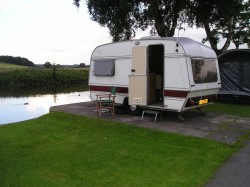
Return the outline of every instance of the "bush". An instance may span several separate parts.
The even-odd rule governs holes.
[[[52,86],[65,84],[69,85],[76,84],[83,84],[88,82],[88,70],[82,69],[67,68],[67,69],[62,68],[54,69],[48,68],[50,69],[37,69],[33,68],[35,69],[18,69],[6,71],[1,72],[0,81],[0,86],[3,90],[3,88],[24,87],[29,87]]]

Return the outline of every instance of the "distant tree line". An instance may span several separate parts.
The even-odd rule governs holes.
[[[21,57],[5,56],[0,56],[0,62],[4,62],[5,63],[18,65],[23,66],[27,66],[34,67],[35,65],[34,63],[26,58]]]
[[[61,68],[65,68],[69,67],[67,68],[73,68],[71,67],[76,68],[86,68],[90,66],[88,65],[87,65],[84,63],[80,63],[80,65],[76,64],[70,65],[63,65],[52,63],[47,61],[44,65],[35,65],[38,66],[42,66],[46,68],[56,68],[54,67],[58,68],[63,67]]]

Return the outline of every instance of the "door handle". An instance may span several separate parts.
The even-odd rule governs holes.
[[[135,72],[135,69],[131,69],[131,72]]]

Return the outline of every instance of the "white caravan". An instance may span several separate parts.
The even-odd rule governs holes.
[[[90,96],[92,101],[96,101],[96,95],[107,93],[114,87],[116,87],[116,94],[115,103],[126,106],[131,114],[138,114],[139,109],[144,108],[150,108],[154,110],[168,110],[178,112],[182,112],[189,109],[202,107],[213,102],[221,85],[217,57],[215,53],[212,49],[197,42],[191,39],[182,37],[177,38],[149,37],[145,37],[137,40],[124,41],[106,44],[96,47],[92,54],[90,64],[89,82]]]

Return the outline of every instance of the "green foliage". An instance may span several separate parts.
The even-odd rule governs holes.
[[[214,104],[204,107],[204,111],[207,112],[214,112],[224,114],[228,114],[241,116],[250,117],[250,106],[248,105],[242,105],[228,104],[218,103],[214,103]]]
[[[28,66],[33,67],[35,66],[33,62],[30,61],[26,58],[19,57],[7,56],[0,56],[0,61],[5,63],[18,65],[23,66]]]
[[[235,25],[233,33],[232,41],[235,45],[237,50],[240,47],[238,46],[246,43],[248,46],[249,49],[250,45],[250,29],[249,31],[250,25],[250,1],[246,1],[246,3],[242,5],[241,11],[237,18],[238,19],[235,19],[236,24],[233,25]]]
[[[99,23],[100,25],[105,26],[110,30],[110,34],[113,38],[114,41],[129,39],[135,35],[135,30],[140,27],[143,31],[149,27],[152,28],[151,33],[153,34],[157,33],[161,36],[173,36],[177,24],[177,20],[181,11],[183,10],[185,4],[183,0],[166,0],[162,1],[158,0],[131,0],[127,1],[123,0],[116,1],[104,0],[90,0],[86,1],[91,17],[91,19]],[[74,5],[79,6],[80,0],[74,0]]]
[[[183,186],[194,187],[202,186],[210,179],[221,164],[230,157],[234,150],[232,146],[204,139],[183,136],[156,131],[113,122],[54,112],[36,119],[9,125],[0,126],[0,186],[101,186]]]
[[[86,64],[84,63],[80,63],[79,67],[83,67],[82,68],[86,67]]]
[[[241,44],[245,43],[249,43],[249,19],[250,15],[249,8],[249,0],[188,0],[119,0],[115,1],[107,0],[86,0],[86,1],[91,19],[97,22],[102,26],[108,27],[110,34],[113,38],[114,41],[129,39],[135,36],[135,31],[139,28],[143,30],[151,27],[151,34],[157,34],[163,37],[168,36],[172,37],[178,24],[187,23],[191,27],[195,26],[199,28],[204,28],[206,32],[207,37],[203,39],[203,42],[208,41],[216,53],[219,54],[226,51],[232,41],[236,44],[236,47]],[[224,44],[221,49],[218,48],[218,44],[222,39],[226,39]],[[79,7],[81,0],[73,0],[74,4]]]
[[[33,69],[15,69],[1,72],[0,81],[0,87],[3,88],[8,88],[19,87],[23,88],[28,87],[45,87],[59,85],[63,85],[80,84],[87,83],[88,79],[88,70],[83,69],[79,68],[59,68],[55,71],[53,68],[47,69],[35,68]]]
[[[185,6],[185,0],[166,0],[162,1],[156,0],[148,0],[146,1],[141,1],[137,4],[138,8],[138,12],[136,12],[136,16],[139,23],[138,26],[141,28],[146,28],[150,26],[152,28],[151,30],[151,34],[157,34],[160,36],[164,37],[168,36],[171,37],[175,34],[175,31],[177,24],[178,19]]]
[[[7,69],[26,69],[30,67],[24,66],[23,66],[12,64],[1,62],[0,63],[0,72],[5,71]]]
[[[243,28],[249,31],[249,20],[250,12],[246,8],[247,1],[241,0],[194,0],[189,2],[186,11],[187,17],[183,20],[189,23],[190,27],[194,25],[199,28],[204,28],[206,32],[207,37],[202,41],[209,41],[212,48],[218,55],[223,52],[227,50],[234,36],[237,32],[236,27],[241,25],[242,26],[241,22],[248,22],[248,26],[246,23]],[[221,49],[218,48],[218,43],[223,39],[225,39],[225,42]],[[242,17],[241,15],[245,14],[248,16]],[[239,29],[243,29],[241,26]]]
[[[45,68],[49,68],[53,66],[52,65],[50,62],[46,62],[44,65]]]

